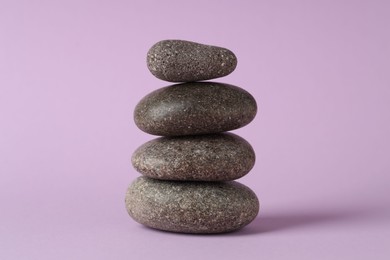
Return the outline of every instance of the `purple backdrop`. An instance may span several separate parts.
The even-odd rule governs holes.
[[[272,259],[389,259],[390,213],[389,173],[390,169],[390,1],[342,1],[338,0],[302,1],[102,1],[0,0],[0,259]],[[258,102],[260,110],[255,120],[248,126],[235,132],[249,141],[257,152],[257,164],[251,173],[239,181],[253,188],[261,200],[261,214],[251,225],[237,233],[214,236],[184,235],[152,231],[134,222],[127,214],[124,204],[126,186],[139,175],[130,165],[130,155],[143,142],[155,138],[138,130],[131,117],[137,102],[149,92],[170,84],[152,77],[146,66],[146,53],[150,46],[160,40],[173,38],[190,40],[227,47],[235,52],[238,58],[238,67],[230,76],[217,80],[239,86],[251,92]]]

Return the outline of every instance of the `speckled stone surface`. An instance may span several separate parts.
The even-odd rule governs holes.
[[[255,161],[255,154],[250,144],[242,138],[236,135],[229,133],[219,134],[173,137],[163,137],[152,140],[139,147],[134,153],[132,157],[132,164],[136,170],[146,176],[157,179],[168,180],[214,181],[227,181],[237,179],[248,173],[254,165]]]
[[[255,99],[246,91],[238,87],[227,84],[211,82],[192,82],[169,86],[157,90],[144,97],[137,105],[134,112],[134,119],[137,126],[142,130],[150,134],[165,136],[172,136],[216,133],[237,129],[246,125],[254,119],[257,111],[257,107]]]
[[[237,59],[233,52],[227,49],[219,47],[201,44],[193,42],[180,40],[163,40],[152,46],[147,55],[147,65],[151,73],[158,78],[166,81],[175,82],[185,82],[205,80],[217,78],[225,76],[231,73],[236,67],[237,63]]]
[[[189,182],[167,181],[157,180],[142,176],[136,179],[128,188],[125,201],[127,210],[129,214],[135,221],[152,228],[168,231],[187,233],[218,233],[227,232],[239,229],[250,223],[257,216],[259,209],[259,202],[254,192],[244,185],[234,181],[230,182]]]

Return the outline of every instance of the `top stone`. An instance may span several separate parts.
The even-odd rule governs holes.
[[[180,40],[163,40],[152,46],[147,55],[147,65],[151,73],[159,79],[171,82],[189,82],[213,79],[225,76],[233,72],[237,64],[237,59],[234,53],[227,49],[219,47],[201,44],[193,42]]]

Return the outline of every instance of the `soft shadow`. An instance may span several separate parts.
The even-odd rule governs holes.
[[[312,210],[291,211],[265,212],[260,212],[260,215],[251,223],[247,226],[239,230],[226,233],[208,234],[196,234],[178,233],[153,229],[146,227],[142,227],[147,230],[175,235],[188,236],[244,236],[268,233],[294,229],[302,229],[310,226],[317,227],[330,224],[340,224],[348,222],[359,221],[378,216],[378,209],[369,208],[363,209],[334,209]]]
[[[375,215],[375,210],[371,209],[353,209],[349,210],[331,209],[321,211],[292,212],[268,213],[257,217],[254,221],[244,228],[233,233],[226,234],[232,236],[241,236],[258,234],[262,233],[275,232],[283,230],[302,228],[310,226],[318,226],[330,224],[338,224],[346,222],[350,222],[368,218]]]

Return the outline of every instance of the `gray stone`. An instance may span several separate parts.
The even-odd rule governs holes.
[[[227,49],[219,47],[201,44],[193,42],[180,40],[165,40],[159,42],[152,46],[147,55],[147,65],[152,74],[158,78],[166,81],[175,82],[185,82],[205,80],[217,78],[225,76],[233,72],[237,64],[237,59],[233,52]]]
[[[139,147],[134,153],[132,157],[132,163],[135,169],[144,175],[152,178],[165,180],[206,181],[227,181],[237,179],[248,173],[254,165],[255,161],[255,154],[250,144],[242,138],[236,135],[228,133],[222,134],[200,135],[191,136],[171,137],[163,137],[152,140]]]
[[[246,125],[254,119],[257,111],[257,107],[255,99],[246,91],[238,87],[227,84],[211,82],[192,82],[190,83],[178,84],[159,89],[151,93],[142,99],[135,108],[134,115],[135,124],[142,130],[153,135],[172,136],[202,134],[217,133],[237,129]]]
[[[152,228],[168,231],[187,233],[218,233],[227,232],[239,229],[250,223],[257,216],[259,209],[259,202],[254,192],[244,185],[234,181],[230,182],[189,182],[167,181],[157,180],[142,176],[136,179],[128,188],[125,201],[127,210],[129,214],[135,221]]]

